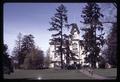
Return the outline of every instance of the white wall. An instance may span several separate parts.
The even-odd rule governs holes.
[[[87,63],[84,63],[85,59],[84,60],[85,56],[86,55],[82,55],[82,53],[84,50],[84,48],[81,48],[80,44],[79,46],[79,41],[75,41],[73,40],[72,43],[72,44],[75,43],[77,44],[77,51],[79,52],[76,54],[80,56],[76,57],[77,59],[81,59],[81,60],[77,62],[81,63],[82,61],[82,65],[85,65]],[[55,57],[54,54],[53,50],[54,52],[54,45],[50,45],[50,56],[52,61],[60,61],[60,56]],[[73,39],[75,39],[80,40],[80,35],[76,32],[78,31],[74,32],[74,38]],[[74,51],[73,50],[73,46],[71,45],[70,45],[70,50]],[[50,67],[53,68],[54,66],[53,62],[51,65],[50,63]],[[73,64],[74,62],[75,61],[70,61],[70,64]],[[63,54],[63,60],[65,60],[64,56]],[[67,61],[65,61],[65,62],[66,62]]]

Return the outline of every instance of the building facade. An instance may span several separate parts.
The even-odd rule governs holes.
[[[84,47],[82,46],[83,42],[84,41],[80,40],[80,32],[78,27],[77,24],[73,23],[72,26],[71,30],[70,31],[68,39],[69,37],[69,48],[71,52],[75,54],[75,56],[73,56],[77,59],[76,60],[72,60],[74,59],[70,60],[69,64],[72,65],[70,64],[74,64],[75,61],[78,65],[79,64],[83,65],[81,66],[86,65],[85,61],[84,57],[85,59],[85,55],[81,53],[84,51]],[[52,42],[48,43],[50,44],[49,51],[49,55],[51,62],[49,67],[52,68],[60,67],[61,65],[61,64],[60,60],[61,61],[60,55],[58,54],[61,54],[55,51],[58,50],[58,46],[60,46],[60,44],[58,43]],[[64,54],[63,57],[64,63],[66,63],[67,62]]]

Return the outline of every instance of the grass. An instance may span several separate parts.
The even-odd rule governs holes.
[[[85,75],[80,72],[78,71],[80,70],[60,70],[50,69],[47,69],[43,70],[15,70],[15,72],[14,73],[10,75],[6,75],[5,73],[4,78],[7,79],[37,79],[39,77],[43,79],[92,79],[92,78]]]
[[[82,73],[78,70],[67,70],[53,69],[45,69],[43,70],[15,70],[15,72],[10,74],[11,75],[4,74],[4,79],[38,79],[36,78],[42,79],[40,78],[45,79],[94,79],[92,78],[87,76]],[[117,69],[115,68],[111,68],[113,69],[94,69],[94,73],[105,77],[112,78],[116,78],[117,74]]]

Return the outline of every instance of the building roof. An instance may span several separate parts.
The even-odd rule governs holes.
[[[84,45],[84,41],[83,40],[79,40],[79,43],[82,47]]]
[[[70,33],[73,34],[75,32],[75,28],[78,34],[80,33],[80,32],[76,23],[72,23],[71,26],[72,24],[72,28]]]
[[[52,40],[51,38],[49,44],[52,45],[60,45],[60,38],[53,38]]]
[[[60,45],[60,43],[58,42],[54,42],[52,41],[48,43],[51,45]]]

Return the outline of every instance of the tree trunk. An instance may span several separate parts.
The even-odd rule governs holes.
[[[63,24],[63,20],[61,15],[61,43],[60,47],[61,57],[61,69],[63,69],[63,56],[62,51],[63,39],[62,32]]]

